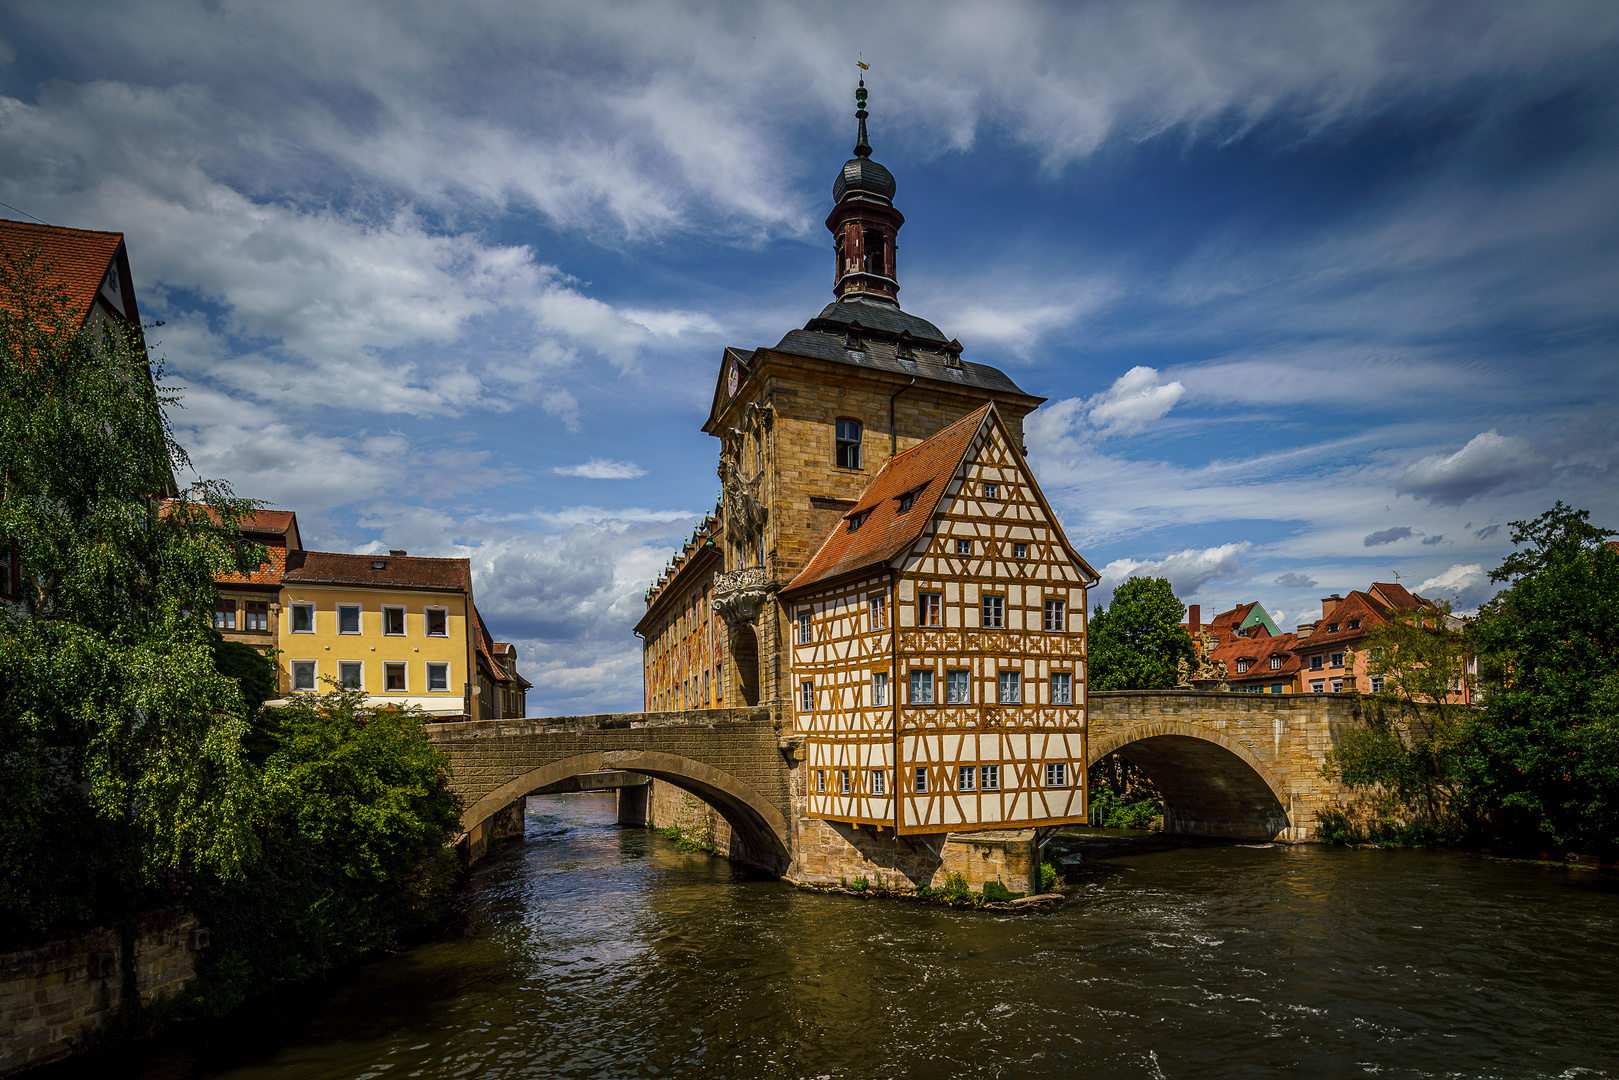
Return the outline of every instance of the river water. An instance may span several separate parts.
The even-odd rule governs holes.
[[[371,964],[263,1030],[165,1050],[129,1067],[148,1080],[308,1078],[595,1077],[859,1078],[868,1077],[1558,1077],[1619,1075],[1619,885],[1588,874],[1446,854],[1275,846],[1200,847],[1082,862],[1071,868],[1075,893],[1053,914],[1038,916],[961,911],[915,903],[804,893],[641,830],[617,827],[612,796],[585,795],[529,799],[526,837],[480,865],[444,938]]]

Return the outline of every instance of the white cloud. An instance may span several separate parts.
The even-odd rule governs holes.
[[[1458,611],[1475,609],[1497,592],[1499,587],[1491,583],[1481,564],[1454,564],[1446,570],[1423,581],[1416,589],[1417,594],[1434,598],[1450,600]]]
[[[1120,559],[1111,562],[1101,569],[1099,582],[1092,592],[1092,601],[1105,605],[1111,602],[1112,593],[1122,581],[1132,577],[1163,577],[1170,581],[1178,597],[1183,601],[1196,596],[1204,586],[1213,582],[1230,580],[1241,574],[1241,557],[1253,546],[1251,542],[1243,541],[1201,549],[1186,549],[1157,560]]]
[[[1167,414],[1185,393],[1185,386],[1179,381],[1162,382],[1156,369],[1144,366],[1135,366],[1117,379],[1110,388],[1090,400],[1087,413],[1088,422],[1105,434],[1121,434],[1137,432]]]
[[[632,479],[646,475],[646,471],[632,462],[623,462],[594,457],[581,464],[555,467],[551,471],[559,475],[570,476],[592,479]]]
[[[1448,455],[1441,453],[1423,458],[1408,468],[1396,485],[1397,492],[1439,505],[1458,505],[1480,495],[1521,487],[1550,476],[1547,464],[1526,439],[1513,436],[1501,436],[1493,429],[1477,435],[1460,449]]]

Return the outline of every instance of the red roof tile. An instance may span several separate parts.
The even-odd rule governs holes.
[[[915,446],[890,458],[857,501],[856,507],[835,527],[811,561],[783,591],[783,595],[825,580],[884,564],[913,544],[930,521],[948,485],[984,424],[995,410],[993,404],[988,404]],[[899,497],[915,491],[918,497],[908,512],[899,513]],[[848,522],[866,514],[856,531],[849,531]]]
[[[287,552],[283,582],[287,584],[312,583],[346,584],[448,590],[471,590],[470,561],[465,559],[405,556],[363,555],[297,550]]]
[[[94,299],[123,240],[123,233],[86,230],[0,219],[0,251],[15,254],[38,246],[45,261],[56,264],[60,272],[60,280],[82,318],[88,316]],[[130,312],[131,319],[138,321],[138,313]]]

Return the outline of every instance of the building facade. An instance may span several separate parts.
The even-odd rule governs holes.
[[[725,708],[725,643],[721,620],[714,614],[711,601],[715,578],[724,568],[719,510],[705,518],[672,561],[666,573],[646,595],[647,611],[634,629],[643,640],[644,709],[650,712]]]
[[[1368,590],[1352,590],[1346,597],[1335,594],[1322,599],[1322,618],[1299,626],[1293,651],[1300,659],[1302,692],[1341,692],[1380,693],[1384,689],[1379,678],[1370,674],[1367,636],[1402,615],[1431,609],[1433,617],[1457,625],[1461,621],[1440,611],[1433,603],[1395,583],[1373,583]],[[1452,703],[1470,704],[1473,692],[1470,683],[1464,680],[1451,699]],[[1468,660],[1469,675],[1476,673],[1476,660]]]
[[[1200,669],[1214,677],[1193,679],[1193,685],[1200,689],[1214,689],[1223,684],[1234,692],[1286,694],[1302,692],[1299,680],[1300,658],[1292,650],[1297,638],[1293,633],[1282,634],[1274,621],[1258,602],[1248,602],[1218,614],[1207,624],[1200,624],[1198,605],[1189,607],[1187,627],[1204,661]]]

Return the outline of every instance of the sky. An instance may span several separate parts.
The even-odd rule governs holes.
[[[125,232],[138,296],[184,405],[171,418],[196,472],[298,515],[307,547],[471,558],[478,604],[496,637],[516,642],[534,716],[640,708],[639,618],[645,589],[717,496],[717,443],[701,432],[724,346],[769,347],[831,300],[830,185],[853,146],[856,59],[868,63],[873,154],[899,181],[901,303],[1047,401],[1026,425],[1031,464],[1074,546],[1103,575],[1094,602],[1131,574],[1164,576],[1205,615],[1257,599],[1285,629],[1319,616],[1321,597],[1390,579],[1471,610],[1492,594],[1487,574],[1511,548],[1509,524],[1566,501],[1619,528],[1619,4],[1601,2],[1069,3],[505,3],[0,0],[0,202],[0,215]]]

